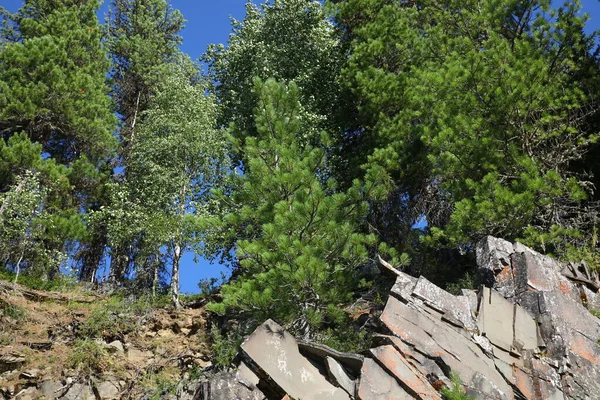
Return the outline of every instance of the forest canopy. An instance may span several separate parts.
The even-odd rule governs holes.
[[[50,281],[67,274],[78,281],[109,284],[136,293],[167,293],[179,304],[179,265],[185,252],[226,263],[233,273],[209,308],[219,314],[233,313],[249,322],[273,315],[295,333],[321,339],[345,324],[344,306],[362,296],[372,296],[392,283],[377,271],[377,258],[450,289],[458,282],[468,283],[474,268],[474,244],[487,234],[514,240],[566,260],[583,261],[599,269],[598,243],[600,164],[600,65],[597,33],[586,33],[587,19],[576,0],[559,5],[546,0],[342,0],[322,2],[307,0],[268,0],[258,5],[248,1],[244,20],[233,21],[228,43],[211,45],[196,62],[180,49],[185,17],[165,0],[110,0],[106,21],[97,20],[98,0],[26,0],[14,15],[0,7],[0,268]]]

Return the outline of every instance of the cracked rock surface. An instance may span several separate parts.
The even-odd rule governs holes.
[[[477,399],[600,399],[600,320],[589,311],[600,307],[599,278],[584,264],[564,264],[521,245],[486,236],[477,246],[478,277],[483,284],[477,291],[463,290],[461,295],[455,296],[436,286],[423,277],[417,278],[397,271],[397,279],[380,319],[387,330],[386,335],[376,335],[373,348],[363,356],[341,353],[322,345],[301,344],[272,320],[265,321],[242,345],[243,370],[256,378],[251,387],[260,389],[266,399],[442,399],[441,389],[452,387],[451,376],[459,375],[467,395]]]

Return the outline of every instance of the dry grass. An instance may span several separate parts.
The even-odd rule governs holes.
[[[204,329],[205,313],[203,309],[183,309],[179,311],[151,306],[129,303],[119,306],[107,304],[113,300],[99,301],[93,296],[93,302],[65,301],[52,299],[43,295],[37,300],[16,291],[0,289],[0,355],[12,352],[24,355],[26,362],[20,369],[0,375],[0,387],[23,384],[23,380],[19,376],[22,372],[36,370],[39,381],[48,380],[60,381],[65,378],[65,373],[83,378],[87,375],[111,374],[126,382],[129,393],[141,393],[144,384],[158,379],[166,388],[168,381],[177,381],[198,360],[198,354],[207,359],[211,350],[205,340],[207,336]],[[97,316],[107,314],[110,318],[102,321],[102,330],[126,320],[135,322],[135,329],[114,330],[121,333],[120,339],[125,346],[152,353],[152,358],[145,360],[130,360],[126,354],[111,354],[102,350],[94,353],[100,356],[93,359],[86,356],[88,347],[96,348],[94,340],[103,338],[101,329],[96,337],[85,336],[83,327],[99,322]],[[181,321],[194,321],[195,330],[181,329]],[[85,299],[86,293],[78,293],[78,299]],[[107,342],[115,338],[103,337]]]

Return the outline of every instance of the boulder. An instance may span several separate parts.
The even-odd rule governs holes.
[[[2,373],[19,369],[24,364],[26,360],[24,355],[19,353],[13,352],[8,352],[0,355],[0,373]]]
[[[144,365],[148,363],[153,357],[153,353],[149,351],[144,351],[137,349],[133,347],[129,347],[127,351],[127,359],[132,363],[136,365]]]
[[[59,396],[64,387],[60,382],[50,380],[46,380],[38,384],[38,389],[44,397],[50,399],[54,399]]]
[[[328,357],[332,358],[338,362],[354,376],[359,376],[363,361],[364,361],[364,356],[357,354],[338,351],[330,347],[323,344],[302,340],[298,340],[298,346],[301,354],[313,359],[316,359],[324,363],[324,360]]]
[[[282,397],[286,394],[297,400],[318,400],[323,399],[338,400],[346,400],[350,398],[344,390],[336,387],[329,383],[316,367],[300,354],[295,338],[272,320],[268,320],[260,326],[253,333],[241,346],[242,352],[255,368],[258,376],[268,382]]]
[[[590,272],[585,264],[564,264],[518,243],[513,244],[497,238],[487,237],[477,246],[477,260],[510,260],[510,274],[492,274],[493,262],[479,264],[481,274],[490,276],[488,283],[492,293],[500,288],[513,296],[504,296],[534,319],[537,328],[536,332],[538,345],[546,356],[538,360],[525,353],[523,367],[535,367],[531,373],[516,372],[510,380],[520,383],[523,390],[527,391],[529,386],[541,386],[535,398],[545,398],[564,395],[567,399],[590,398],[600,398],[600,347],[597,342],[600,337],[600,320],[592,315],[586,307],[591,306],[588,298],[594,300],[598,292],[597,273]],[[515,317],[513,325],[520,335],[518,343],[532,348],[534,329],[521,310]],[[539,395],[540,390],[548,395]]]
[[[233,399],[240,400],[263,400],[267,398],[263,394],[257,387],[249,387],[238,379],[238,374],[235,372],[227,372],[225,371],[212,376],[209,380],[201,383],[197,389],[195,395],[190,399],[199,400],[229,400]]]
[[[456,297],[422,277],[416,278],[394,269],[396,279],[380,319],[384,329],[373,338],[373,348],[361,355],[340,352],[315,342],[298,341],[271,319],[263,323],[241,346],[241,363],[237,371],[220,373],[201,383],[192,399],[331,399],[398,399],[441,400],[441,389],[455,386],[457,375],[466,394],[474,399],[513,400],[579,400],[600,398],[600,320],[588,310],[600,308],[599,278],[584,264],[564,264],[521,245],[486,236],[477,246],[478,276],[484,285],[476,290],[464,290]]]
[[[74,383],[69,389],[66,394],[59,398],[59,400],[96,400],[96,397],[93,392],[91,386],[78,383]]]
[[[121,390],[119,382],[111,381],[102,381],[94,385],[96,392],[101,400],[115,400],[121,398],[119,397]]]
[[[41,393],[34,387],[30,387],[20,391],[14,398],[16,400],[37,400],[41,397]]]
[[[408,400],[413,398],[410,394],[403,390],[396,380],[383,369],[372,359],[365,359],[361,372],[361,378],[357,397],[361,400]]]
[[[123,345],[121,341],[117,340],[114,341],[105,345],[105,347],[109,353],[111,353],[119,355],[123,355],[125,350]]]
[[[413,398],[421,400],[441,400],[441,396],[418,370],[411,365],[409,361],[405,358],[391,345],[379,347],[371,350],[373,357],[390,375],[394,377],[406,392],[410,394]]]

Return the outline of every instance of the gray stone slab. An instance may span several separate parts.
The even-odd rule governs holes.
[[[402,388],[393,377],[392,377],[373,360],[366,358],[362,366],[358,397],[361,400],[413,400],[413,397],[404,390]]]
[[[480,332],[486,335],[490,342],[499,347],[507,351],[511,350],[513,343],[513,305],[501,296],[494,290],[487,288],[483,288],[477,324]]]
[[[236,372],[231,372],[223,371],[211,377],[209,381],[202,384],[194,390],[195,394],[194,399],[219,400],[229,400],[233,399],[240,400],[263,400],[266,398],[261,391],[254,387],[250,388],[239,381]]]
[[[484,373],[476,372],[471,381],[467,383],[467,394],[473,393],[477,393],[476,398],[481,399],[507,400],[513,398],[512,389],[509,393],[494,384]]]
[[[511,382],[512,380],[513,370],[513,366],[509,363],[508,363],[502,358],[498,358],[494,360],[495,365],[497,369],[502,375],[507,382]]]
[[[518,343],[523,345],[523,349],[529,350],[538,348],[538,336],[537,323],[523,308],[517,305],[515,307],[514,326],[515,330],[514,335],[514,341],[513,346],[518,348]]]
[[[404,390],[410,394],[416,399],[425,400],[441,400],[441,396],[431,385],[427,380],[425,375],[423,375],[409,364],[407,360],[392,346],[382,346],[370,350],[371,353],[383,368],[395,376]]]
[[[356,377],[359,376],[363,361],[364,361],[364,356],[357,354],[338,351],[328,346],[319,343],[301,340],[298,340],[298,346],[301,353],[310,357],[317,358],[324,361],[326,357],[331,357],[340,363],[351,373]]]
[[[595,317],[584,307],[580,303],[569,301],[570,296],[565,294],[559,290],[542,293],[546,310],[546,314],[550,316],[554,329],[567,343],[571,342],[574,336],[583,336],[591,340],[600,338],[600,319]],[[547,343],[549,338],[544,338]]]
[[[543,266],[539,264],[538,259],[535,254],[529,251],[524,251],[512,255],[517,281],[516,286],[519,293],[524,292],[531,288],[537,291],[549,291],[555,289],[560,276],[559,272],[552,267]]]
[[[236,378],[247,387],[255,387],[259,384],[260,378],[242,361],[238,367],[238,370],[236,374]]]
[[[499,291],[505,297],[513,297],[515,293],[514,278],[512,270],[510,255],[514,252],[513,246],[510,242],[490,236],[486,236],[476,244],[476,258],[478,267],[477,274],[479,281],[487,287],[492,287]]]
[[[94,395],[92,390],[90,386],[77,383],[74,383],[68,391],[64,396],[59,399],[62,400],[96,400],[96,396]]]
[[[300,354],[296,339],[272,320],[268,320],[257,328],[254,332],[241,346],[242,351],[289,396],[297,400],[319,399],[342,400],[348,400],[349,396],[345,391],[332,385],[320,374],[319,370]]]
[[[379,335],[374,337],[375,346],[377,347],[391,345],[416,369],[424,376],[432,375],[440,379],[445,377],[444,373],[436,362],[436,358],[430,358],[419,352],[413,347],[407,344],[397,337],[384,335]]]
[[[424,354],[435,354],[444,350],[430,337],[426,330],[428,327],[432,327],[436,324],[424,313],[420,312],[416,309],[408,306],[390,296],[381,317],[382,322],[398,337],[415,348],[418,351]]]
[[[429,306],[443,313],[449,314],[450,316],[459,321],[462,325],[468,329],[472,329],[476,326],[471,314],[471,308],[467,299],[463,297],[457,297],[445,291],[427,280],[423,277],[420,277],[413,290],[412,295],[424,301]]]
[[[120,398],[119,394],[121,391],[118,382],[108,381],[104,381],[94,385],[101,400],[115,400]]]
[[[56,381],[47,380],[38,384],[38,388],[42,395],[48,398],[54,399],[59,395],[63,388],[62,382]]]
[[[447,326],[444,322],[430,318],[427,314],[411,307],[390,296],[381,318],[382,322],[397,336],[405,342],[414,346],[415,350],[437,361],[441,365],[445,365],[445,369],[457,372],[465,382],[470,382],[479,371],[490,381],[490,387],[494,387],[507,394],[512,392],[512,390],[497,371],[491,359],[486,356],[478,346],[469,339]]]
[[[477,312],[478,306],[478,299],[477,292],[476,290],[466,289],[462,289],[461,291],[461,295],[458,297],[463,297],[467,302],[471,311],[471,315],[473,315]]]
[[[344,369],[341,364],[331,357],[327,356],[326,359],[326,365],[328,374],[330,381],[343,389],[352,396],[355,396],[356,390],[356,382],[350,378]]]
[[[406,301],[408,301],[418,280],[418,279],[402,272],[396,279],[395,283],[391,289],[391,293]]]
[[[595,292],[591,290],[588,287],[584,286],[580,289],[582,290],[588,305],[588,308],[600,312],[600,292]]]

